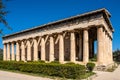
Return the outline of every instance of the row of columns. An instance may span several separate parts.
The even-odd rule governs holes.
[[[97,59],[99,63],[99,64],[103,64],[107,63],[110,64],[108,63],[113,63],[113,59],[112,48],[112,39],[107,33],[103,27],[99,27],[97,31],[97,37],[98,43],[97,47],[98,45],[97,50],[98,51],[97,55],[98,53],[97,58],[99,59]]]
[[[98,50],[97,55],[98,53],[97,57],[97,61],[100,63],[103,63],[106,56],[107,59],[106,53],[107,55],[107,52],[110,56],[108,57],[110,57],[110,61],[112,61],[112,40],[108,37],[106,37],[105,33],[103,29],[104,29],[103,27],[99,27],[97,30],[97,40],[98,42],[97,49],[98,47],[97,52]],[[81,60],[82,57],[82,48],[83,50],[83,62],[86,63],[89,61],[89,36],[88,29],[84,29],[83,32],[83,47],[82,44],[82,36],[80,33],[79,38],[80,36],[79,41],[79,56]],[[11,43],[12,48],[10,48],[10,43],[7,43],[5,44],[4,45],[4,60],[15,60],[15,52],[14,52],[15,50],[14,43]],[[76,60],[76,49],[75,34],[76,33],[72,32],[70,34],[70,60],[71,62],[75,62]],[[26,61],[25,56],[25,46],[26,48],[24,41],[22,41],[20,46],[19,42],[16,42],[16,61],[20,61],[20,56],[22,57],[21,59],[22,61]],[[58,33],[59,41],[59,62],[64,62],[64,37],[62,33],[60,33],[59,35]],[[49,61],[54,61],[54,38],[53,36],[49,36],[50,42],[50,46],[49,46],[50,48]],[[39,40],[33,39],[34,56],[34,61],[37,61],[38,59],[38,50]],[[46,42],[44,38],[42,36],[41,39],[41,60],[45,60],[45,44]],[[29,40],[28,40],[26,44],[27,46],[27,59],[28,61],[31,60],[31,44]],[[12,54],[10,57],[10,49]],[[21,49],[21,55],[20,52],[20,47]],[[7,46],[5,45],[7,44]],[[106,49],[108,50],[105,50]]]

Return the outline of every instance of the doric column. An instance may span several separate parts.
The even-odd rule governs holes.
[[[98,48],[97,50],[98,52],[97,55],[98,53],[97,57],[97,61],[99,64],[103,64],[103,61],[104,57],[103,59],[104,55],[103,57],[104,51],[104,43],[103,39],[104,41],[104,36],[103,27],[98,27],[97,31],[97,35],[98,45],[97,49]]]
[[[16,61],[20,61],[20,46],[18,42],[16,42]]]
[[[109,44],[109,38],[107,34],[107,56],[108,62],[107,63],[111,62],[110,61],[110,57],[109,46],[110,42]]]
[[[31,47],[30,42],[31,41],[27,40],[27,61],[31,61]]]
[[[25,61],[25,48],[24,41],[22,41],[21,44],[21,51],[22,49],[21,53],[22,51],[21,56],[22,57],[21,60],[24,61]]]
[[[10,60],[10,43],[7,43],[7,60]]]
[[[70,49],[71,47],[70,51],[71,49],[70,53],[71,52],[70,56],[70,60],[71,62],[75,62],[76,60],[76,48],[75,37],[75,33],[73,32],[71,32],[70,43],[71,43],[70,47],[71,45]]]
[[[37,41],[38,40],[34,39],[34,61],[38,61],[38,46]]]
[[[41,43],[41,60],[44,60],[45,62],[45,41],[43,37],[42,36]]]
[[[59,36],[59,62],[63,63],[64,61],[64,39],[62,34],[57,35]]]
[[[15,56],[14,49],[14,42],[13,41],[11,45],[12,49],[12,52],[11,50],[12,56],[12,60],[15,60]]]
[[[50,36],[50,50],[49,61],[51,61],[49,62],[54,61],[54,40],[53,36]]]
[[[88,42],[89,39],[89,35],[88,37],[89,33],[88,35],[88,29],[84,29],[83,34],[83,62],[86,63],[89,61],[89,40]]]
[[[79,59],[81,62],[82,58],[82,34],[79,34]]]
[[[6,51],[7,47],[5,43],[4,45],[3,54],[3,59],[4,61],[7,60],[7,49]]]
[[[112,39],[110,39],[110,56],[111,54],[110,59],[111,57],[111,62],[113,62],[113,58],[112,47]]]
[[[105,57],[106,55],[105,60],[107,64],[108,62],[109,64],[110,60],[109,54],[110,56],[109,51],[109,38],[107,32],[106,33],[106,37],[105,35],[106,39],[105,43],[106,41],[105,45],[106,45],[105,51],[106,49],[105,53],[106,51],[105,55],[103,54]]]

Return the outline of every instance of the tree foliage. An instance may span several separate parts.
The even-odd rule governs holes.
[[[120,55],[120,50],[118,48],[117,50],[113,52],[113,54],[114,56],[119,55]]]
[[[8,24],[8,23],[5,18],[6,14],[7,16],[8,11],[5,10],[5,5],[3,4],[3,0],[0,0],[0,23],[4,24],[8,29],[12,29],[11,28]],[[0,29],[0,33],[3,34],[1,27]]]
[[[113,57],[114,61],[120,62],[120,50],[118,48],[117,50],[113,52]]]

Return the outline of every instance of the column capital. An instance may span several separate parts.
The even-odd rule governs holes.
[[[97,28],[103,27],[104,29],[104,25],[102,24],[101,25],[97,25],[96,24]]]
[[[7,43],[3,43],[3,45],[7,45]]]
[[[91,28],[88,27],[86,28],[81,29],[84,31],[87,30],[87,31]]]
[[[60,33],[56,33],[59,35],[63,35],[63,32],[58,32]]]
[[[22,41],[18,40],[17,39],[16,43],[20,43]]]

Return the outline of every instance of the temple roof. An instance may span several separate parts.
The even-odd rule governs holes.
[[[48,23],[40,26],[36,26],[36,27],[25,30],[11,34],[1,37],[4,38],[12,36],[23,33],[35,30],[40,29],[44,27],[51,26],[49,25],[59,24],[59,23],[71,20],[78,18],[79,18],[92,15],[94,14],[101,13],[105,14],[105,17],[108,24],[111,30],[114,31],[114,30],[109,19],[110,16],[111,18],[111,14],[104,8],[100,9],[89,12],[82,14],[74,16],[60,20],[53,22]]]

